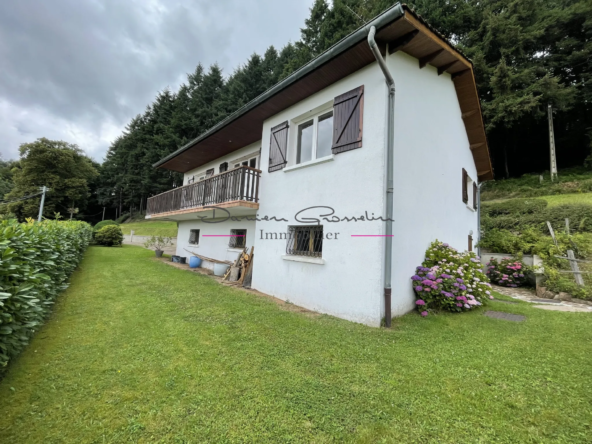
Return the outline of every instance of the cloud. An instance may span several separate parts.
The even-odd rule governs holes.
[[[175,89],[200,62],[205,66],[217,62],[228,75],[254,52],[262,54],[270,44],[280,48],[289,41],[297,40],[313,0],[280,1],[272,0],[136,0],[129,1],[103,0],[80,1],[76,0],[25,0],[17,2],[0,2],[0,153],[4,159],[18,157],[18,145],[42,137],[76,143],[97,161],[101,161],[112,140],[119,135],[132,117],[142,112],[160,90],[169,87]]]

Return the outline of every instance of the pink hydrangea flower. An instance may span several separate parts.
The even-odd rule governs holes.
[[[424,317],[428,316],[428,312],[427,311],[423,311],[422,313],[421,311],[421,316]]]
[[[424,301],[420,299],[416,301],[416,305],[422,306],[425,305],[425,301]]]

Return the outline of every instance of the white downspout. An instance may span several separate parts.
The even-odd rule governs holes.
[[[386,192],[385,253],[384,264],[385,268],[384,279],[384,291],[385,323],[386,327],[390,329],[391,323],[391,284],[392,264],[393,200],[394,164],[393,166],[394,152],[394,122],[395,100],[395,82],[380,52],[374,37],[377,29],[372,25],[368,35],[368,43],[384,75],[388,88],[387,143],[387,164],[386,173],[387,177]]]

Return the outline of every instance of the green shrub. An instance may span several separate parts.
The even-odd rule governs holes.
[[[26,345],[29,339],[44,320],[58,294],[68,286],[67,279],[78,264],[91,239],[92,229],[88,223],[77,221],[67,221],[63,222],[46,220],[40,223],[31,222],[22,224],[12,221],[0,221],[0,367],[6,367],[10,359],[17,355]]]
[[[426,251],[426,258],[422,265],[416,268],[416,274],[411,277],[413,288],[416,294],[416,306],[423,317],[427,316],[430,309],[439,309],[454,312],[468,311],[483,304],[487,298],[491,297],[487,276],[483,273],[480,261],[473,252],[466,252],[460,253],[449,245],[435,240]]]
[[[484,202],[482,205],[482,215],[493,217],[504,215],[513,215],[534,214],[542,212],[548,205],[547,200],[530,198],[531,199],[512,199],[501,202]]]
[[[528,228],[535,228],[542,233],[549,233],[546,222],[550,221],[555,230],[562,230],[565,226],[565,219],[568,218],[570,222],[570,230],[573,232],[592,232],[592,205],[582,204],[566,204],[543,208],[542,209],[541,204],[526,205],[523,198],[517,202],[510,201],[503,203],[505,206],[499,207],[502,203],[483,205],[482,222],[482,228],[485,232],[495,229],[502,229],[516,231],[523,231]],[[518,212],[510,213],[508,208],[516,208],[521,205],[526,206],[522,213]]]
[[[111,220],[103,220],[105,221],[98,222],[93,228],[93,229],[95,232],[101,229],[102,227],[110,225],[117,225],[119,224],[115,221]]]
[[[119,224],[120,224],[125,222],[130,216],[130,214],[129,213],[125,213],[119,217],[114,221]]]
[[[107,225],[102,228],[95,233],[94,238],[95,242],[100,245],[109,246],[121,246],[123,241],[123,234],[121,228],[117,225]]]

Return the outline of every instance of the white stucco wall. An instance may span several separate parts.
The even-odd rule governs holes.
[[[362,216],[365,210],[378,216],[383,214],[384,131],[386,98],[383,77],[377,66],[369,66],[340,81],[276,115],[264,123],[262,138],[262,171],[259,216],[285,217],[290,222],[257,222],[257,235],[255,239],[255,264],[253,274],[253,288],[310,309],[378,327],[381,319],[383,239],[376,237],[351,237],[352,234],[382,234],[383,225],[380,221],[323,223],[324,232],[339,232],[338,239],[324,241],[322,256],[324,264],[295,262],[282,259],[286,248],[286,240],[262,240],[260,230],[267,232],[286,232],[288,225],[298,225],[294,217],[297,212],[311,206],[330,206],[338,217]],[[364,84],[363,144],[362,148],[334,155],[333,160],[290,171],[284,170],[268,173],[270,129],[287,120],[291,120],[330,102],[337,96]],[[289,166],[294,162],[296,124],[290,123],[288,152]]]
[[[323,243],[322,264],[286,260],[286,239],[265,239],[267,233],[286,233],[289,225],[300,225],[295,218],[297,212],[313,206],[332,207],[339,218],[363,216],[365,212],[376,217],[385,215],[385,173],[386,85],[378,65],[374,63],[265,121],[262,130],[262,140],[187,173],[184,179],[214,167],[216,175],[220,163],[227,161],[231,168],[234,161],[261,148],[259,167],[262,171],[259,194],[260,199],[259,218],[275,216],[289,221],[248,221],[211,224],[194,221],[179,221],[177,255],[189,256],[184,247],[214,259],[235,260],[237,251],[228,251],[228,237],[203,238],[204,234],[229,234],[232,228],[247,228],[247,246],[255,245],[255,262],[252,287],[263,292],[307,308],[357,322],[378,326],[384,315],[383,284],[384,237],[352,237],[352,235],[384,235],[384,223],[380,221],[362,222],[322,222],[324,232],[339,233],[337,239],[327,240]],[[393,261],[392,274],[392,316],[400,315],[414,309],[414,296],[409,282],[415,268],[423,261],[426,247],[437,238],[461,250],[466,249],[469,231],[477,240],[477,214],[462,203],[462,167],[474,181],[477,176],[454,87],[448,73],[438,77],[436,69],[430,66],[420,70],[416,59],[399,52],[387,58],[387,62],[397,84],[395,120]],[[296,121],[306,114],[329,106],[334,97],[364,84],[363,148],[338,154],[322,163],[290,170],[295,163]],[[268,173],[270,129],[286,120],[290,121],[287,169]],[[200,247],[188,246],[189,229],[201,229]],[[324,214],[324,210],[309,210],[308,216]]]
[[[204,237],[204,235],[210,235],[231,234],[230,229],[247,229],[246,244],[249,248],[254,245],[255,229],[255,222],[246,220],[240,221],[231,221],[229,220],[218,223],[208,223],[201,221],[188,220],[178,222],[177,249],[177,255],[188,257],[192,255],[185,249],[213,259],[235,261],[241,249],[232,249],[228,247],[230,238],[228,237]],[[189,244],[190,229],[200,229],[200,235],[199,245]]]
[[[184,178],[183,185],[187,185],[190,178],[194,176],[196,183],[199,176],[205,176],[205,172],[209,169],[214,168],[214,174],[219,174],[219,165],[227,161],[229,165],[228,170],[232,169],[236,160],[241,159],[246,156],[252,157],[259,156],[259,151],[262,143],[259,141],[246,146],[229,154],[220,157],[215,160],[194,169],[184,174]],[[258,167],[260,166],[259,159],[258,161]],[[249,156],[254,153],[256,155]]]
[[[462,251],[468,248],[468,236],[471,229],[476,243],[478,226],[477,213],[462,202],[462,168],[466,169],[471,179],[476,180],[477,175],[453,82],[448,74],[438,76],[436,68],[429,66],[419,70],[418,60],[400,52],[388,58],[388,66],[396,81],[394,181],[394,222],[392,282],[392,315],[399,315],[413,309],[415,300],[410,282],[415,269],[424,259],[426,249],[433,240],[438,239]],[[472,202],[472,188],[469,193],[469,201]]]

